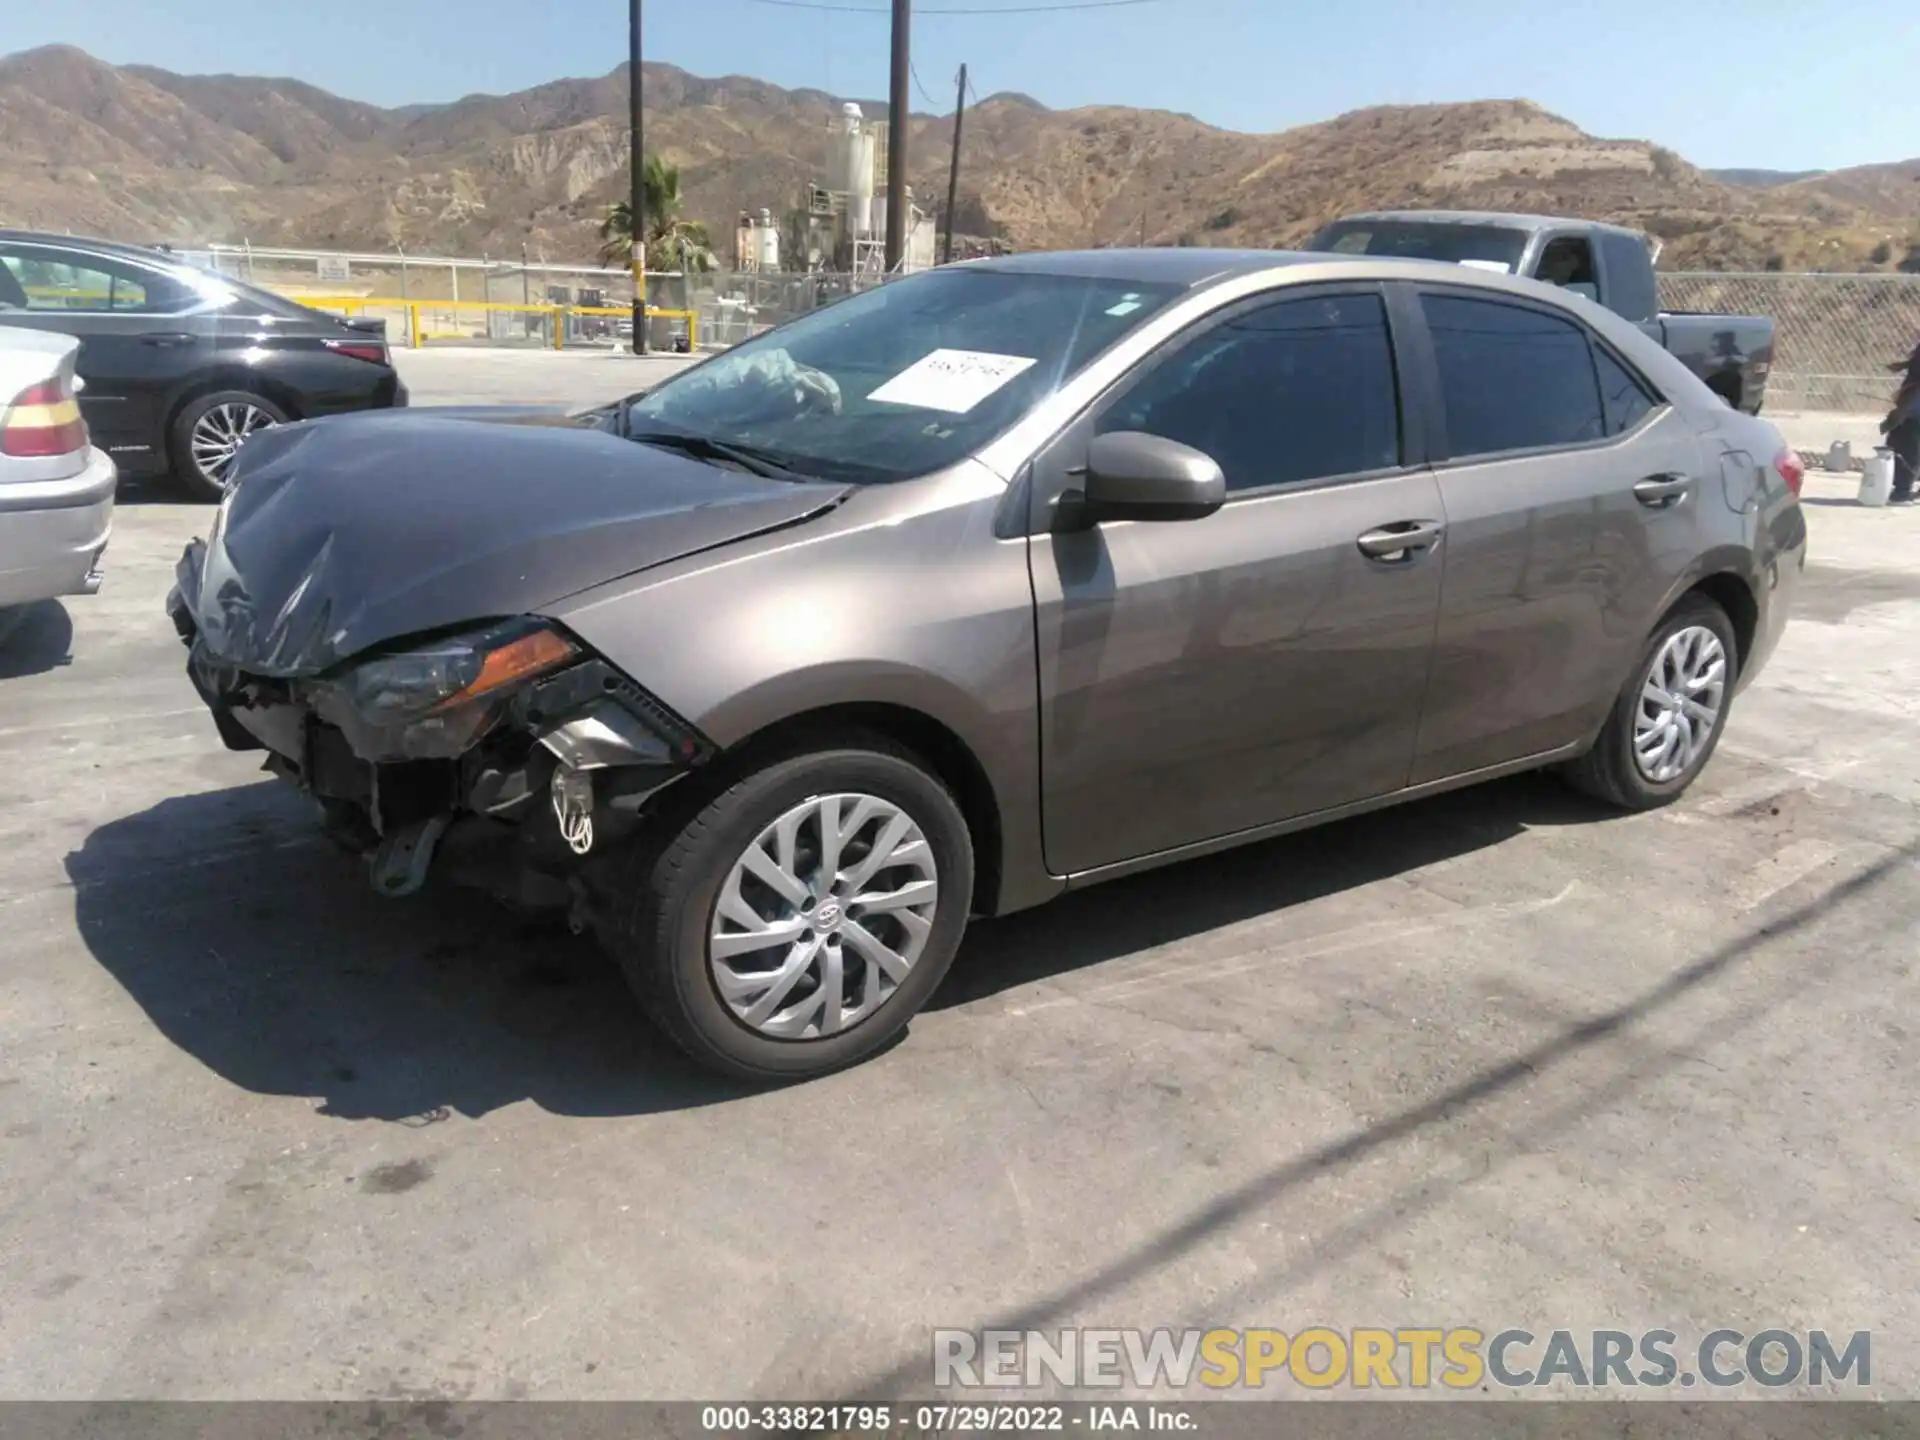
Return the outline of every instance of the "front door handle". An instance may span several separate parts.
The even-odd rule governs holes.
[[[1662,474],[1648,477],[1636,483],[1633,488],[1633,494],[1637,501],[1652,508],[1667,508],[1677,503],[1689,493],[1693,484],[1691,477],[1675,474]]]
[[[1357,538],[1356,543],[1361,552],[1369,558],[1389,563],[1407,563],[1418,555],[1434,548],[1442,538],[1444,527],[1439,521],[1409,520],[1386,525],[1364,533]]]
[[[157,332],[141,336],[142,343],[157,347],[172,347],[194,344],[197,337],[189,332]]]

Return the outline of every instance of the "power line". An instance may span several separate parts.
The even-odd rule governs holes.
[[[920,79],[915,68],[910,61],[909,66],[910,75],[914,84],[927,104],[937,111],[941,102],[934,98]]]
[[[1110,9],[1158,3],[1163,0],[1055,0],[1051,3],[996,7],[935,7],[915,10],[915,15],[966,15],[979,16],[1012,15]],[[870,5],[835,3],[830,0],[751,0],[752,3],[781,8],[879,15],[890,13],[886,9]]]

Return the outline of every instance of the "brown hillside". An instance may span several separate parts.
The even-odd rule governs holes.
[[[1667,265],[1721,268],[1885,268],[1920,227],[1920,162],[1860,168],[1764,188],[1724,183],[1648,141],[1598,139],[1523,99],[1368,109],[1269,136],[1222,131],[1181,115],[1111,106],[1053,112],[1022,96],[992,96],[968,114],[961,227],[999,233],[1022,249],[1152,242],[1274,246],[1297,243],[1334,214],[1370,206],[1425,205],[1563,212],[1635,224],[1665,238]],[[471,96],[449,105],[388,110],[344,100],[296,80],[176,75],[147,67],[113,67],[66,46],[0,58],[0,222],[137,239],[214,240],[501,255],[528,250],[556,261],[592,257],[597,220],[625,188],[625,73],[554,82],[508,96]],[[647,66],[648,143],[680,166],[690,214],[723,234],[742,208],[787,209],[822,170],[835,97],[740,77],[700,78],[667,65]],[[924,203],[944,194],[948,119],[914,116],[911,181]]]

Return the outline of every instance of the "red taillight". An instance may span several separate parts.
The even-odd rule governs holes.
[[[1805,473],[1805,466],[1798,453],[1790,447],[1783,447],[1772,463],[1774,467],[1792,493],[1797,497],[1801,494]]]
[[[352,358],[375,364],[386,365],[388,361],[388,355],[385,346],[374,343],[328,340],[324,343],[330,351]]]
[[[88,430],[65,378],[39,383],[18,394],[0,417],[0,454],[24,458],[42,458],[66,455],[86,448],[89,442]]]

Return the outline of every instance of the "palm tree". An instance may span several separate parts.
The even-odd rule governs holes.
[[[713,267],[710,235],[704,225],[681,217],[683,204],[679,169],[655,153],[645,156],[642,179],[646,215],[645,240],[651,264],[654,257],[679,262],[684,270],[705,271]],[[633,230],[630,203],[623,201],[611,206],[600,228],[602,263],[611,267],[630,264]]]

